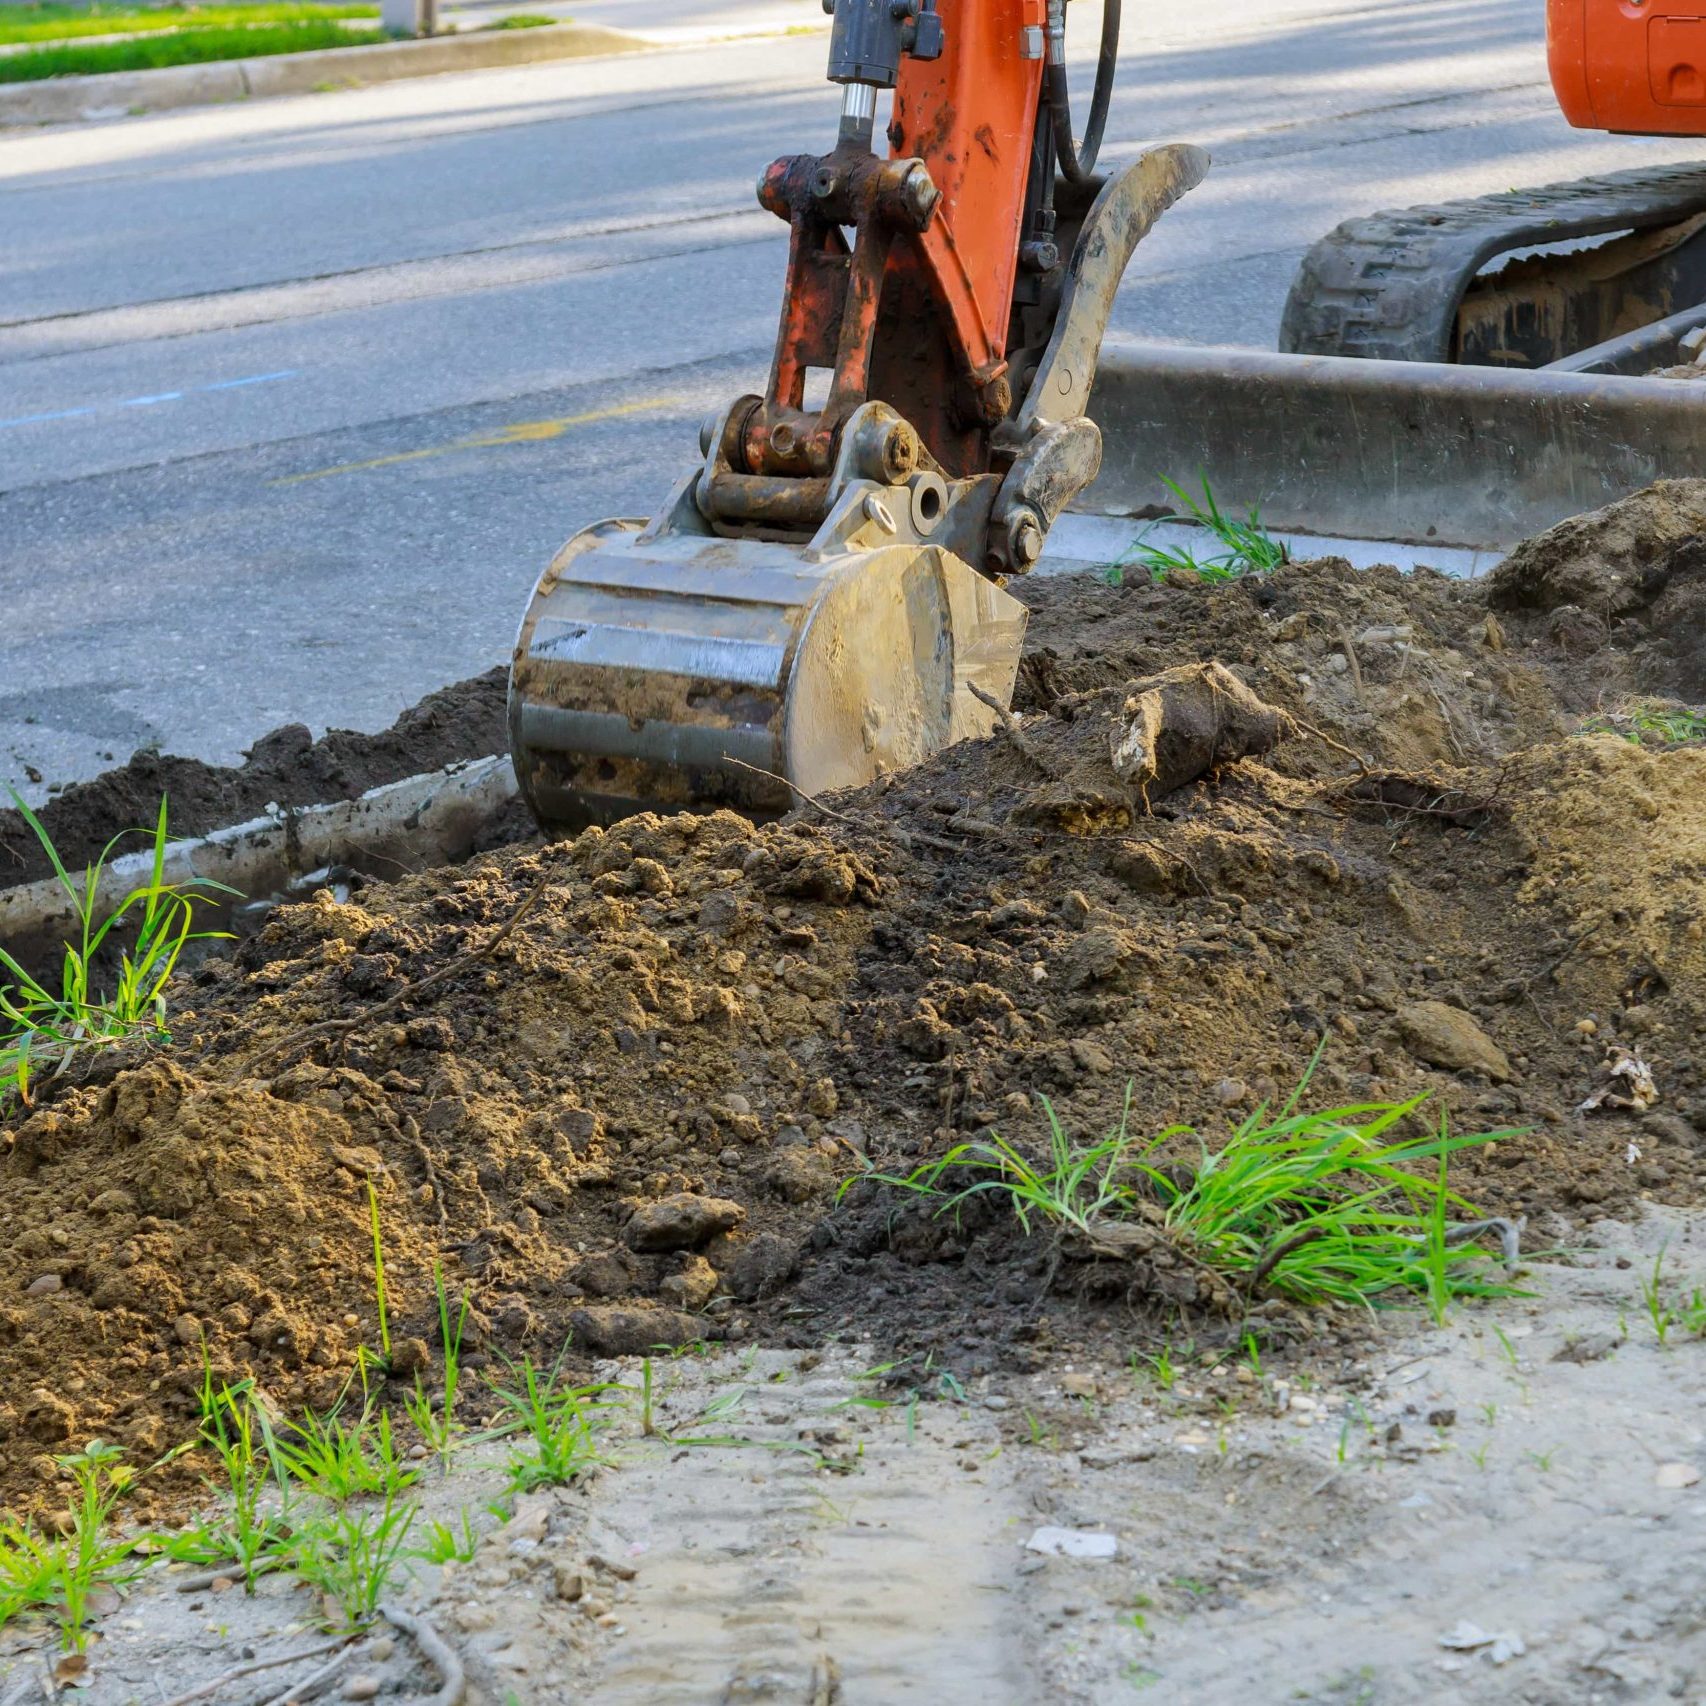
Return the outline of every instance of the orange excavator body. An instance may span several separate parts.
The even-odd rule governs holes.
[[[1547,23],[1548,59],[1552,83],[1563,113],[1572,126],[1627,134],[1667,136],[1706,136],[1706,0],[1548,0]]]

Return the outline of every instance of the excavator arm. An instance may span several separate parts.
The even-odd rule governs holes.
[[[837,141],[829,153],[778,158],[760,177],[758,201],[790,226],[788,272],[766,392],[737,397],[702,428],[700,456],[652,520],[604,522],[573,537],[541,578],[520,627],[510,685],[511,748],[522,790],[542,824],[572,828],[642,810],[729,805],[760,814],[787,810],[795,794],[858,784],[991,727],[1013,690],[1025,613],[1004,582],[1035,564],[1053,519],[1098,473],[1101,441],[1087,404],[1112,297],[1133,247],[1163,210],[1204,176],[1208,157],[1190,146],[1157,147],[1105,182],[1093,170],[1114,68],[1119,4],[1109,0],[1089,126],[1076,140],[1066,102],[1064,0],[835,0],[827,75],[844,90]],[[882,99],[889,103],[885,155],[873,148]]]

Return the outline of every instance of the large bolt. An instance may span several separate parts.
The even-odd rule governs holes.
[[[892,484],[901,482],[914,471],[918,461],[919,445],[917,437],[910,425],[903,421],[895,423],[888,432],[883,443],[883,466],[888,482]]]
[[[901,192],[904,204],[916,220],[921,230],[927,226],[940,199],[940,193],[934,184],[926,165],[920,160],[911,166],[902,181]]]
[[[1044,536],[1041,526],[1033,515],[1025,513],[1016,518],[1009,531],[1010,556],[1014,567],[1026,571],[1037,562],[1042,552]]]

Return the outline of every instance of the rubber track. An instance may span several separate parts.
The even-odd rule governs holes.
[[[1706,209],[1706,165],[1638,170],[1361,217],[1343,223],[1310,250],[1301,263],[1282,316],[1279,344],[1281,351],[1369,358],[1447,362],[1453,360],[1453,336],[1460,300],[1483,265],[1495,255],[1536,244],[1675,223]]]

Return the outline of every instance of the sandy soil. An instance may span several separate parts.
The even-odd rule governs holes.
[[[726,1346],[657,1364],[656,1437],[641,1437],[631,1408],[607,1439],[608,1466],[574,1489],[502,1500],[501,1450],[483,1446],[423,1489],[423,1521],[471,1522],[481,1539],[470,1563],[419,1569],[395,1596],[456,1646],[475,1701],[700,1702],[726,1700],[965,1703],[1296,1700],[1384,1706],[1444,1700],[1558,1706],[1700,1698],[1706,1655],[1694,1586],[1706,1564],[1705,1345],[1674,1335],[1661,1347],[1645,1315],[1639,1285],[1663,1249],[1667,1287],[1681,1294],[1706,1277],[1706,1222],[1664,1211],[1636,1225],[1597,1223],[1570,1257],[1530,1267],[1531,1301],[1460,1307],[1441,1329],[1416,1313],[1391,1316],[1350,1348],[1306,1349],[1256,1368],[1235,1354],[1210,1367],[1178,1340],[1170,1387],[1147,1366],[1075,1356],[1027,1377],[968,1377],[959,1398],[918,1362],[876,1378],[869,1345],[804,1352]],[[184,1595],[166,1568],[132,1589],[104,1619],[86,1696],[95,1706],[145,1706],[249,1662],[319,1645],[311,1603],[286,1581]],[[349,1651],[330,1686],[371,1678],[387,1697],[423,1698],[437,1683],[411,1643],[388,1632]],[[31,1695],[46,1642],[25,1625],[0,1638],[0,1674]],[[1027,1550],[1050,1527],[1112,1537],[1114,1556],[1081,1560]],[[215,1699],[259,1702],[323,1665],[324,1656],[227,1686]],[[638,1387],[640,1364],[626,1358],[594,1371]],[[712,1408],[723,1444],[674,1444],[665,1435],[702,1437]]]
[[[1706,750],[1630,729],[1630,697],[1705,700],[1706,485],[1682,482],[1552,531],[1482,587],[1321,562],[1228,587],[1040,583],[1015,725],[906,774],[759,829],[730,814],[630,823],[296,905],[174,990],[172,1042],[105,1052],[0,1119],[0,1195],[13,1277],[0,1302],[0,1498],[51,1524],[67,1495],[55,1457],[99,1433],[144,1463],[194,1437],[203,1348],[216,1377],[253,1380],[284,1415],[336,1402],[360,1347],[378,1342],[368,1193],[380,1214],[395,1335],[430,1373],[433,1267],[475,1299],[467,1341],[476,1358],[567,1353],[576,1378],[660,1345],[693,1348],[667,1364],[673,1434],[738,1384],[737,1446],[624,1439],[597,1483],[517,1510],[469,1567],[410,1590],[467,1656],[476,1698],[1113,1700],[1146,1683],[1179,1700],[1246,1699],[1253,1675],[1324,1701],[1693,1699],[1703,1688],[1691,1611],[1700,1345],[1643,1331],[1637,1284],[1666,1238],[1677,1298],[1697,1281],[1696,1214],[1706,1199],[1706,1061],[1692,1045],[1706,999]],[[1534,1301],[1460,1308],[1446,1329],[1240,1294],[1167,1239],[1067,1250],[984,1202],[955,1218],[848,1177],[867,1164],[904,1171],[989,1128],[1035,1147],[1050,1107],[1073,1133],[1189,1127],[1162,1153],[1181,1168],[1255,1108],[1289,1094],[1318,1045],[1311,1106],[1428,1097],[1416,1121],[1498,1136],[1452,1163],[1465,1202],[1523,1223]],[[171,1597],[163,1584],[104,1616],[95,1699],[154,1699],[281,1639],[314,1612],[283,1583],[256,1596]],[[1154,720],[1207,662],[1236,675],[1239,717]],[[193,1454],[141,1481],[132,1518],[175,1519],[206,1469]],[[1048,1560],[1022,1546],[1038,1524],[1113,1533],[1113,1560]],[[428,1686],[414,1643],[349,1656],[407,1696]],[[429,1496],[481,1514],[496,1471],[472,1466]],[[1639,1056],[1653,1090],[1633,1099],[1613,1069]],[[1438,1643],[1464,1618],[1505,1642]],[[44,1636],[17,1628],[20,1689]],[[1170,1388],[1142,1370],[1167,1348],[1182,1370]],[[265,1700],[289,1680],[269,1674],[230,1698]]]

